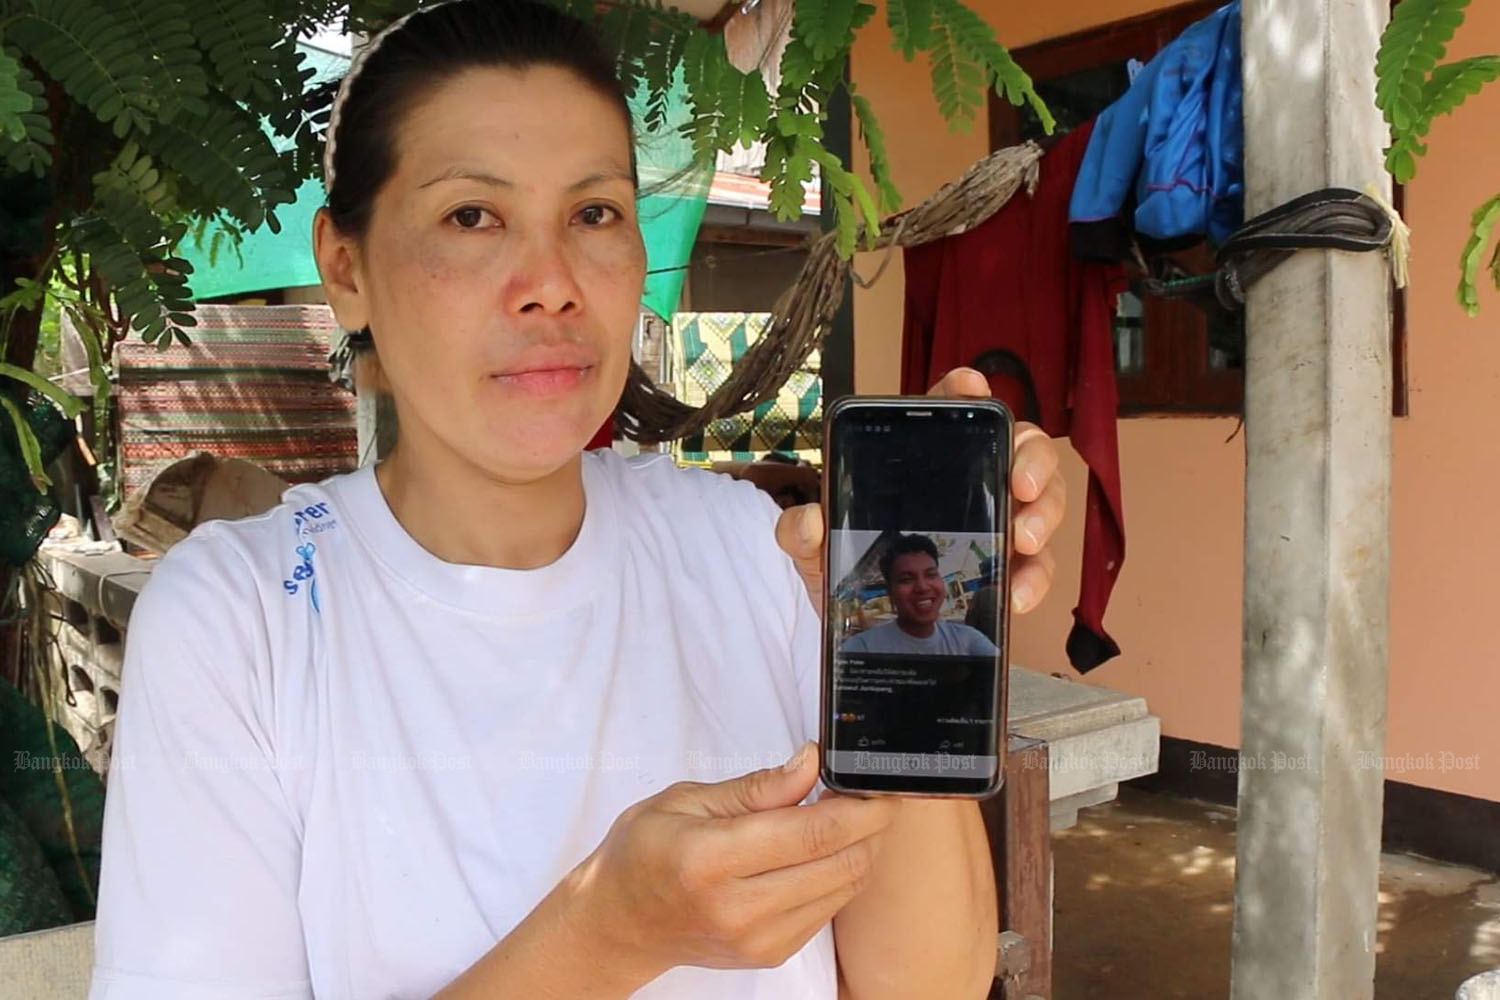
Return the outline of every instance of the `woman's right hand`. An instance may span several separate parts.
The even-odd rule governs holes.
[[[797,806],[817,781],[817,745],[809,742],[784,767],[765,769],[719,783],[679,782],[623,811],[597,849],[568,876],[564,883],[577,909],[571,914],[631,978],[644,983],[678,964],[732,969],[775,967],[795,953],[862,889],[885,830],[900,811],[899,798],[828,795],[809,806]]]

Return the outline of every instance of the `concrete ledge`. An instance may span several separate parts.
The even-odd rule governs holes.
[[[0,977],[0,1000],[83,1000],[88,994],[93,961],[94,921],[80,923],[0,938],[0,968],[5,972]]]
[[[1009,725],[1010,733],[1049,742],[1049,784],[1053,831],[1074,825],[1079,809],[1114,799],[1120,782],[1156,772],[1159,758],[1160,720],[1149,714],[1144,698],[1043,674],[1012,666]]]

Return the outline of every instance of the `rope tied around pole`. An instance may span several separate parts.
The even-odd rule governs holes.
[[[1295,198],[1250,220],[1220,246],[1215,256],[1220,268],[1211,275],[1190,275],[1169,267],[1153,271],[1136,250],[1137,264],[1151,276],[1141,282],[1148,293],[1159,297],[1191,299],[1206,308],[1234,312],[1243,308],[1249,288],[1299,250],[1313,249],[1358,252],[1389,250],[1394,279],[1398,287],[1406,287],[1409,229],[1394,208],[1374,192],[1364,193],[1345,188],[1328,188]]]

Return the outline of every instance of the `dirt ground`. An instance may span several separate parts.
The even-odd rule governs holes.
[[[1233,809],[1126,789],[1115,802],[1082,811],[1077,827],[1055,834],[1055,1000],[1158,1000],[1162,998],[1210,999],[1228,997],[1235,860],[1235,817]],[[1500,966],[1500,876],[1408,855],[1385,854],[1382,863],[1375,996],[1381,1000],[1451,1000],[1464,978]]]

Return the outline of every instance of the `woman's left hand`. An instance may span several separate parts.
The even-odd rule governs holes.
[[[1015,426],[1011,487],[1015,502],[1013,528],[1014,552],[1011,568],[1011,599],[1013,611],[1024,614],[1039,605],[1052,583],[1056,561],[1048,545],[1066,510],[1065,484],[1058,472],[1059,454],[1051,438],[1033,424],[1018,421]],[[823,594],[822,567],[823,519],[819,503],[790,508],[780,516],[776,531],[778,543],[794,561],[815,607],[822,608]],[[972,369],[962,368],[950,372],[927,394],[958,398],[989,398],[989,387],[984,375]]]

